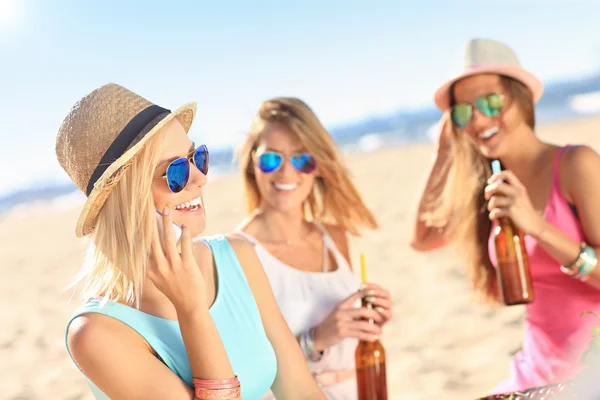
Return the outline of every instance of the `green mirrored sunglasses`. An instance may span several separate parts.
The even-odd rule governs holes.
[[[503,105],[503,96],[496,93],[492,93],[476,98],[474,104],[464,103],[456,104],[452,109],[450,114],[452,121],[457,127],[462,128],[466,126],[471,120],[473,116],[474,110],[473,106],[475,106],[480,113],[487,117],[497,116],[502,111]]]

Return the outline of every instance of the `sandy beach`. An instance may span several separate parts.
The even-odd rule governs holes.
[[[366,253],[371,281],[384,285],[391,291],[394,301],[394,320],[387,326],[382,339],[387,353],[388,382],[391,398],[407,400],[428,399],[472,399],[482,395],[507,376],[509,356],[520,347],[523,315],[523,307],[493,308],[474,304],[459,261],[447,250],[420,255],[409,247],[416,200],[431,159],[432,144],[421,144],[408,147],[387,149],[348,157],[349,168],[368,205],[373,209],[382,228],[351,240],[351,252],[356,265],[360,251]],[[69,303],[72,292],[64,290],[81,264],[86,244],[75,237],[74,228],[79,209],[57,209],[36,207],[0,216],[0,319],[3,325],[0,331],[0,399],[22,400],[29,399],[92,399],[85,380],[69,358],[64,345],[65,324],[79,301],[75,296]],[[228,232],[244,217],[240,179],[236,176],[227,176],[209,184],[205,191],[208,225],[207,234]],[[562,144],[575,143],[589,144],[600,152],[600,117],[561,122],[539,127],[538,132],[542,139]]]

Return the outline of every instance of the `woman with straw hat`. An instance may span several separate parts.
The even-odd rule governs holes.
[[[374,340],[381,332],[381,328],[392,316],[390,292],[371,282],[360,290],[360,282],[353,273],[349,252],[348,233],[359,235],[360,227],[377,228],[376,220],[361,198],[348,173],[334,140],[308,105],[298,98],[281,97],[269,99],[262,103],[238,152],[243,177],[248,217],[236,231],[253,244],[268,277],[283,315],[298,340],[309,367],[329,400],[351,400],[357,398],[357,385],[355,377],[355,351],[359,339]],[[375,309],[360,308],[361,297],[368,297]],[[371,324],[366,320],[370,318],[377,323]]]
[[[195,115],[196,105],[190,102],[173,113],[116,84],[108,84],[95,90],[76,103],[62,124],[56,140],[56,152],[60,164],[87,198],[76,227],[76,236],[92,235],[89,257],[77,280],[83,285],[83,303],[67,324],[66,342],[69,354],[86,377],[96,399],[231,399],[235,398],[256,399],[271,388],[278,396],[290,399],[325,399],[306,367],[299,347],[280,313],[266,277],[252,247],[245,241],[218,235],[202,240],[193,239],[204,230],[205,222],[202,195],[208,169],[208,149],[203,145],[196,147],[187,135]],[[163,228],[158,232],[157,217]],[[180,242],[176,231],[181,226]]]
[[[468,42],[465,54],[465,70],[439,88],[435,95],[435,103],[445,113],[436,153],[436,157],[420,202],[412,245],[416,250],[429,251],[455,241],[461,248],[474,290],[493,302],[499,299],[492,228],[498,218],[509,217],[525,234],[525,246],[529,257],[535,300],[527,305],[523,347],[512,359],[509,379],[498,386],[493,392],[506,392],[538,386],[571,378],[581,372],[580,360],[590,338],[592,319],[579,319],[583,311],[600,311],[600,268],[596,268],[596,253],[600,244],[600,186],[597,181],[600,170],[600,156],[588,146],[559,146],[542,141],[535,133],[535,104],[542,95],[543,85],[537,77],[522,68],[514,52],[506,45],[493,40],[475,39]],[[506,170],[492,176],[488,159],[499,159]]]

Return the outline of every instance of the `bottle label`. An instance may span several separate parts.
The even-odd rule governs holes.
[[[499,284],[502,295],[506,304],[520,304],[527,300],[531,301],[533,297],[533,289],[531,285],[531,279],[527,255],[524,246],[521,235],[515,234],[507,238],[499,238],[497,235],[496,249],[498,264]]]
[[[499,264],[510,263],[516,262],[519,256],[517,253],[520,249],[520,238],[517,232],[513,230],[512,223],[506,220],[502,220],[499,227],[502,231],[496,235],[495,242],[496,257]]]

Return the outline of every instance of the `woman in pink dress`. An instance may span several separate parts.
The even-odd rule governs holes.
[[[487,300],[499,302],[493,239],[490,231],[499,217],[509,217],[525,234],[525,244],[529,257],[535,300],[525,306],[526,316],[522,349],[512,358],[509,378],[494,389],[494,393],[510,392],[570,379],[579,374],[584,366],[579,362],[591,338],[591,328],[596,318],[579,316],[585,311],[600,311],[600,268],[596,268],[596,252],[600,244],[600,188],[597,180],[600,173],[600,156],[588,146],[559,146],[544,142],[536,136],[534,105],[542,95],[543,87],[539,79],[521,67],[515,54],[507,45],[491,40],[469,40],[465,55],[465,71],[439,88],[435,96],[436,105],[445,112],[434,163],[420,202],[412,245],[418,251],[429,251],[453,242],[460,246],[473,288]],[[499,159],[506,170],[492,176],[489,164],[489,159]]]

